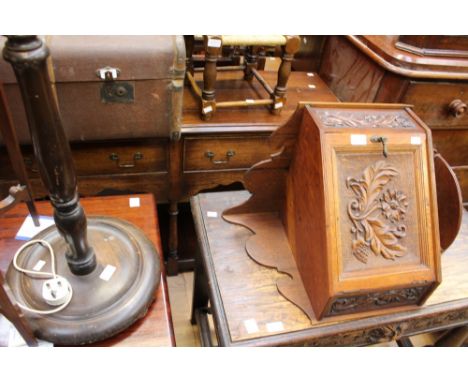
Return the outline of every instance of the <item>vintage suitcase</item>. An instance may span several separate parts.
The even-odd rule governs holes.
[[[48,62],[50,76],[56,91],[63,123],[69,141],[95,141],[113,139],[151,138],[166,137],[178,139],[180,134],[183,88],[183,83],[185,72],[185,47],[183,36],[44,36],[51,53]],[[25,112],[14,74],[10,66],[2,59],[0,63],[0,80],[4,85],[6,95],[20,143],[27,145],[30,141]],[[2,49],[6,39],[1,36],[0,45]]]

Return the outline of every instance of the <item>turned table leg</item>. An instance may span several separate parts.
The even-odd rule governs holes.
[[[250,81],[251,81],[254,75],[253,74],[252,69],[257,69],[258,63],[258,51],[259,47],[257,46],[250,46],[246,48],[245,60],[244,79]]]
[[[170,202],[169,207],[169,254],[167,262],[167,272],[168,276],[173,276],[177,275],[179,271],[178,262],[179,259],[178,254],[178,217],[179,211],[177,202]]]
[[[285,104],[286,100],[287,83],[291,72],[292,61],[295,54],[299,48],[300,41],[298,36],[288,36],[286,44],[282,48],[282,61],[280,66],[278,72],[277,84],[274,90],[273,98],[274,102],[271,109],[273,114],[279,114]]]
[[[202,92],[202,119],[206,120],[210,120],[216,108],[215,90],[217,71],[217,60],[222,48],[221,36],[205,36],[205,66],[203,74],[204,86]]]

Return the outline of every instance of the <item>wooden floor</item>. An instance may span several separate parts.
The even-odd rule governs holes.
[[[167,278],[172,315],[176,342],[176,346],[191,347],[200,346],[197,327],[191,325],[190,320],[193,286],[193,272],[185,272]]]

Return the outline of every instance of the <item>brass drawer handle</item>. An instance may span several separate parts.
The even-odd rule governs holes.
[[[457,118],[460,118],[467,110],[467,106],[464,102],[459,99],[454,99],[449,105],[449,110],[452,115]]]
[[[120,163],[120,159],[118,154],[114,153],[110,153],[109,159],[116,162],[116,165],[120,168],[132,168],[136,166],[136,161],[143,159],[143,154],[139,152],[136,152],[133,156],[133,162],[129,163]]]
[[[388,157],[387,144],[386,146],[387,141],[387,137],[381,136],[372,136],[369,140],[373,143],[382,143],[383,149],[383,154],[386,159]]]
[[[205,152],[205,156],[210,159],[211,162],[216,165],[223,164],[225,164],[229,162],[231,158],[235,155],[235,151],[231,150],[228,150],[225,155],[226,159],[224,160],[214,160],[215,154],[211,151],[209,151]]]

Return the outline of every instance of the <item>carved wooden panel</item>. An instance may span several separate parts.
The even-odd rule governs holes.
[[[427,290],[427,286],[416,286],[413,287],[375,292],[355,296],[338,298],[334,300],[327,315],[332,316],[353,312],[365,311],[397,306],[413,304],[417,304],[421,299]]]
[[[319,118],[322,124],[327,127],[340,128],[393,128],[397,129],[404,128],[415,129],[416,125],[403,112],[397,111],[392,111],[378,112],[371,114],[359,111],[344,111],[331,109],[329,110],[326,109],[314,111]]]
[[[392,267],[398,264],[416,264],[420,262],[418,238],[419,236],[416,194],[414,175],[414,153],[408,152],[391,153],[387,159],[380,152],[367,154],[347,152],[337,152],[338,192],[340,199],[340,218],[342,273],[358,270],[367,270],[379,268],[379,272],[385,272],[385,267]]]

